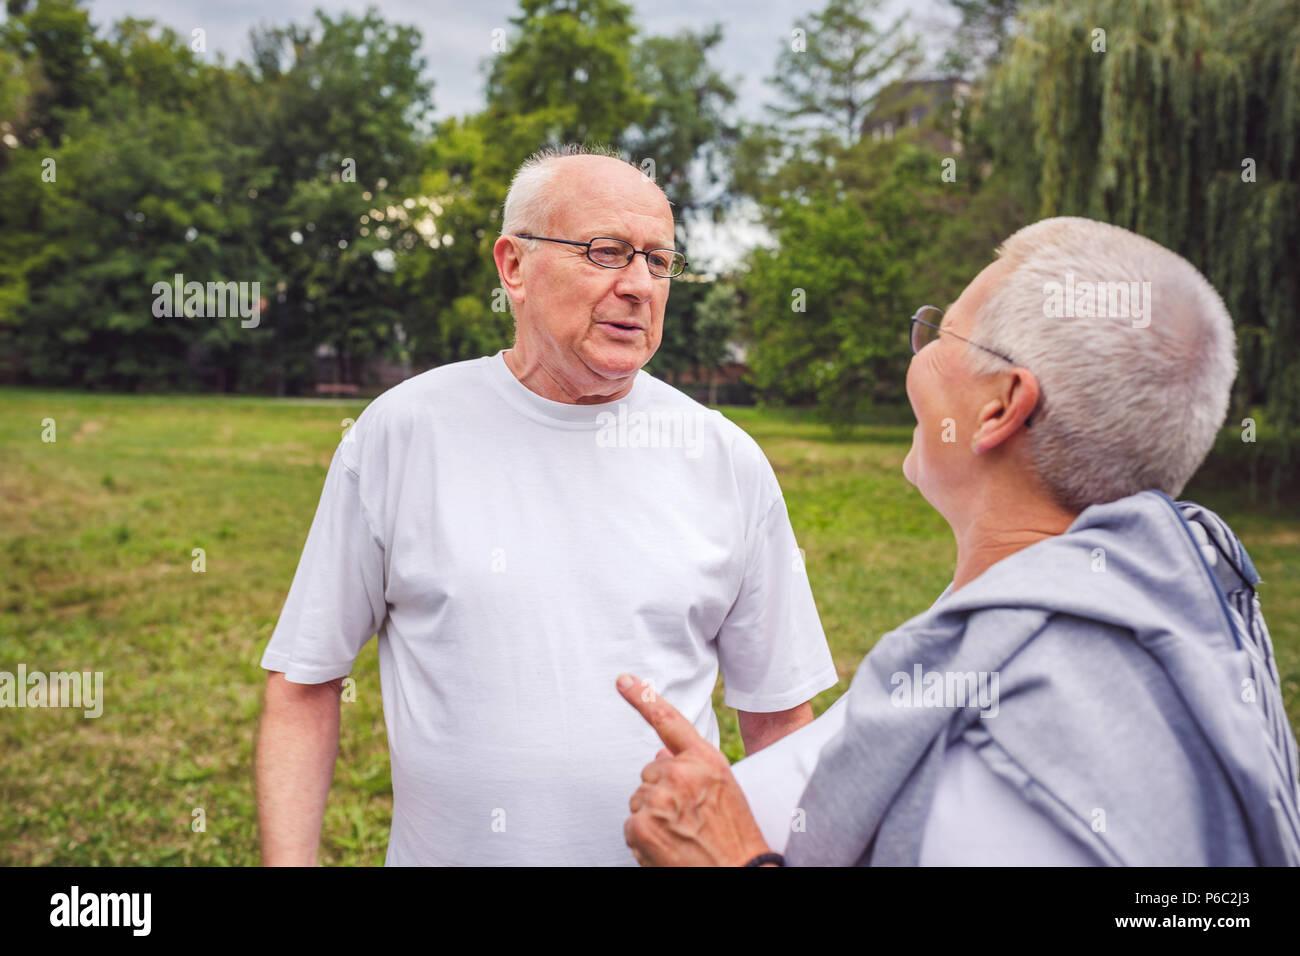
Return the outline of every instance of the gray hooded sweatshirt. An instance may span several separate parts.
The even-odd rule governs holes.
[[[1067,531],[1014,553],[884,637],[863,661],[847,694],[845,726],[824,748],[801,799],[803,830],[792,834],[785,855],[791,865],[915,865],[945,747],[960,737],[973,746],[990,769],[1105,863],[1116,865],[1300,865],[1300,790],[1297,785],[1297,746],[1283,707],[1273,650],[1254,589],[1260,579],[1239,540],[1215,514],[1194,504],[1149,491],[1084,510]],[[991,706],[975,690],[997,693]]]

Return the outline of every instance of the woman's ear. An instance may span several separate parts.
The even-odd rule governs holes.
[[[985,404],[980,411],[972,441],[972,453],[981,454],[1001,445],[1024,426],[1028,428],[1028,420],[1037,406],[1039,397],[1039,388],[1036,377],[1027,368],[1015,367],[1003,375],[1000,394]]]

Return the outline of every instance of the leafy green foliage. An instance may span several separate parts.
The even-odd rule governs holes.
[[[493,60],[487,87],[489,114],[494,121],[525,114],[545,114],[549,140],[565,142],[613,142],[630,122],[641,120],[650,103],[639,89],[631,69],[630,52],[635,31],[631,7],[617,0],[520,0],[520,13],[510,21],[516,30],[506,51]]]
[[[1300,299],[1300,57],[1300,11],[1290,0],[1087,0],[1083,3],[1034,5],[1023,13],[1007,58],[990,77],[981,123],[992,143],[994,159],[1025,204],[1042,216],[1081,215],[1130,228],[1181,254],[1203,271],[1223,297],[1238,326],[1239,366],[1233,416],[1260,402],[1287,447],[1300,414],[1300,327],[1295,303]],[[1285,466],[1271,476],[1275,491],[1287,475]]]
[[[871,23],[877,4],[834,0],[809,20],[806,52],[784,48],[779,57],[777,87],[786,102],[775,110],[782,121],[746,129],[736,152],[734,187],[755,201],[772,242],[753,251],[738,282],[751,378],[767,401],[814,406],[819,417],[842,430],[862,420],[877,402],[901,403],[908,358],[907,318],[922,304],[946,305],[988,260],[999,237],[972,242],[966,208],[979,190],[975,167],[966,167],[957,180],[942,178],[943,157],[924,144],[922,128],[900,130],[896,137],[880,141],[862,135],[863,121],[884,98],[897,107],[899,87],[885,83],[912,65],[916,47],[899,20],[881,32]],[[936,101],[930,126],[948,134],[944,111]],[[811,127],[795,120],[806,116],[814,121]]]
[[[14,339],[34,380],[70,385],[127,389],[184,384],[190,348],[207,348],[226,353],[251,345],[258,333],[246,336],[238,318],[204,319],[183,315],[163,319],[154,315],[154,283],[171,282],[174,274],[255,279],[266,263],[248,234],[252,215],[237,195],[221,202],[230,181],[223,173],[240,155],[239,149],[210,139],[200,118],[133,101],[126,91],[116,91],[100,102],[114,116],[111,126],[83,110],[71,118],[61,147],[52,151],[56,180],[42,183],[38,170],[17,165],[11,172],[28,174],[37,183],[42,243],[24,260],[23,272],[28,291]],[[189,149],[172,148],[183,141]]]
[[[722,40],[721,26],[715,26],[702,34],[683,31],[672,37],[646,37],[632,49],[633,71],[638,87],[645,92],[651,102],[645,114],[621,139],[634,161],[654,160],[654,176],[672,203],[679,222],[695,208],[710,204],[710,198],[697,195],[697,184],[708,187],[721,184],[727,158],[739,132],[729,114],[737,95],[709,62],[709,54]]]
[[[811,119],[836,132],[844,144],[858,140],[862,122],[885,83],[915,68],[919,61],[918,42],[904,33],[905,14],[883,29],[878,29],[872,16],[879,14],[883,0],[830,0],[826,7],[795,28],[804,35],[795,35],[782,49],[771,81],[784,103],[772,110],[788,124],[800,125]]]
[[[748,355],[756,384],[764,394],[789,402],[815,404],[824,419],[844,426],[861,420],[876,400],[899,401],[902,395],[902,377],[909,354],[905,322],[918,306],[945,294],[943,290],[919,288],[910,265],[927,255],[942,222],[949,197],[939,184],[939,160],[916,146],[863,144],[843,153],[836,162],[837,178],[777,201],[769,223],[778,247],[756,251],[740,286],[746,297],[747,332],[754,344]]]

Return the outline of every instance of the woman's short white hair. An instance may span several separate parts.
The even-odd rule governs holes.
[[[502,222],[502,235],[511,235],[522,232],[537,234],[546,231],[549,227],[555,211],[557,198],[548,187],[556,171],[556,161],[569,156],[586,155],[604,156],[626,161],[616,150],[598,145],[569,144],[545,148],[534,153],[525,160],[515,173],[504,203]],[[535,240],[522,240],[530,247],[537,245]],[[628,164],[639,171],[639,167],[629,162]],[[591,238],[587,237],[562,237],[567,238]]]
[[[1034,372],[1040,384],[1040,400],[1029,431],[1030,458],[1044,485],[1064,507],[1074,511],[1154,488],[1176,498],[1207,455],[1225,418],[1237,366],[1233,322],[1220,296],[1200,272],[1182,257],[1150,240],[1119,227],[1082,218],[1062,217],[1041,220],[1014,233],[997,252],[1012,267],[978,310],[975,340]],[[1007,369],[1006,363],[980,349],[968,349],[975,371],[989,373]]]

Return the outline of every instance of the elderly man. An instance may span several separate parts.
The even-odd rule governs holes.
[[[711,697],[719,668],[748,753],[753,753],[813,719],[808,700],[837,680],[777,481],[757,445],[738,427],[640,370],[659,347],[670,284],[686,263],[674,246],[674,221],[664,193],[635,167],[612,156],[560,150],[537,155],[519,169],[508,196],[494,258],[517,320],[514,346],[499,354],[430,370],[391,389],[367,407],[337,449],[287,602],[262,661],[269,674],[257,762],[263,853],[267,864],[314,862],[337,745],[340,682],[376,630],[395,793],[387,864],[635,864],[620,835],[626,780],[655,736],[606,689],[610,680],[631,661],[645,680],[641,694],[669,693],[704,740],[719,741]]]
[[[732,770],[664,700],[646,700],[629,674],[618,688],[655,728],[665,744],[632,797],[624,832],[638,859],[647,864],[1003,864],[1272,865],[1300,863],[1296,743],[1283,707],[1270,641],[1254,591],[1259,578],[1239,541],[1216,515],[1176,498],[1206,455],[1224,418],[1236,366],[1233,326],[1220,298],[1190,263],[1118,226],[1060,217],[1018,231],[944,315],[928,306],[911,319],[913,356],[905,385],[918,422],[903,474],[949,522],[958,545],[953,582],[931,608],[882,638],[863,662],[848,693],[815,722]]]

